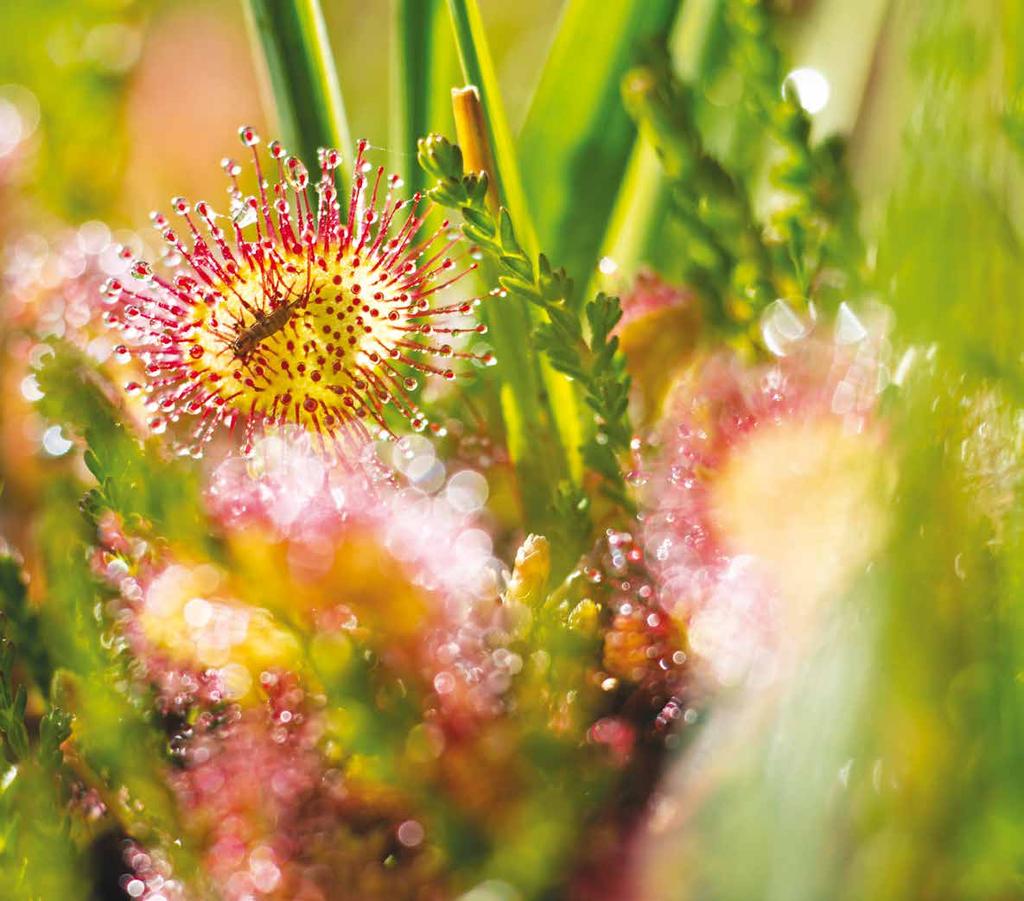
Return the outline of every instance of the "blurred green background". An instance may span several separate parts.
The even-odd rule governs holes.
[[[236,130],[240,124],[254,124],[268,135],[242,4],[233,0],[138,2],[131,0],[57,0],[43,4],[16,2],[0,4],[0,29],[10,38],[0,61],[0,84],[19,84],[33,93],[41,116],[29,144],[39,152],[23,163],[30,171],[24,199],[41,202],[47,211],[73,222],[101,216],[140,228],[150,209],[178,193],[217,198],[224,192],[223,174],[216,163],[224,156],[238,153]],[[387,148],[391,15],[390,4],[341,1],[323,4],[353,133]],[[520,121],[561,9],[553,0],[525,0],[514,4],[491,0],[480,4],[489,28],[511,118]],[[442,124],[452,133],[450,119]]]
[[[193,196],[217,196],[225,189],[216,160],[237,152],[236,126],[244,122],[266,129],[261,90],[248,41],[242,4],[233,0],[186,0],[182,2],[141,2],[137,0],[54,0],[45,4],[10,2],[0,5],[0,27],[11,39],[0,61],[0,84],[19,84],[33,93],[40,117],[22,167],[30,170],[26,194],[69,222],[104,216],[138,228],[154,205],[186,189]],[[815,67],[827,77],[831,96],[814,124],[818,135],[839,131],[857,136],[857,173],[872,190],[891,167],[875,164],[895,151],[905,101],[903,74],[889,70],[905,61],[893,53],[892,6],[890,0],[782,0],[776,3],[780,37],[793,65]],[[352,131],[379,147],[388,147],[389,98],[397,87],[389,82],[392,10],[389,3],[337,0],[323,4]],[[482,0],[481,5],[510,120],[516,131],[524,117],[562,11],[559,0]],[[680,66],[691,74],[709,73],[703,99],[711,108],[728,108],[737,96],[736,76],[717,67],[714,35],[707,41],[707,24],[718,15],[719,0],[690,0],[679,36]],[[861,122],[865,98],[871,93],[871,123]],[[449,115],[434,124],[452,133]]]

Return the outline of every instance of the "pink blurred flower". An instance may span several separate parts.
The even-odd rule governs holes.
[[[369,445],[359,461],[324,459],[308,435],[294,428],[257,442],[252,457],[231,456],[216,468],[210,478],[206,501],[213,516],[229,534],[257,532],[263,541],[282,549],[293,577],[307,586],[347,573],[364,575],[388,585],[398,578],[430,600],[431,605],[461,612],[476,599],[495,596],[497,562],[492,555],[491,538],[478,521],[488,492],[486,479],[471,469],[448,473],[428,440],[414,435],[384,446],[396,469],[385,467]],[[358,547],[385,563],[381,570],[370,570],[352,554]],[[335,592],[338,598],[374,587],[356,582]]]
[[[622,298],[622,317],[615,329],[637,392],[634,398],[646,416],[656,415],[672,379],[691,357],[701,336],[702,314],[699,299],[691,290],[668,283],[652,272],[641,271],[632,288]]]
[[[260,680],[267,699],[261,707],[244,710],[232,706],[223,713],[202,712],[195,725],[187,728],[178,738],[183,766],[172,774],[171,781],[180,803],[184,820],[192,835],[203,835],[205,869],[227,901],[238,901],[259,896],[271,898],[324,897],[313,874],[302,863],[302,812],[304,801],[314,794],[330,790],[324,781],[326,769],[317,747],[321,727],[319,719],[310,709],[305,693],[293,675],[266,671]]]
[[[649,270],[643,270],[637,274],[633,287],[621,298],[622,316],[616,328],[618,334],[628,330],[631,326],[648,318],[671,311],[688,310],[695,320],[699,317],[697,311],[697,297],[692,291],[665,281],[657,274]]]
[[[845,308],[831,341],[809,327],[785,346],[786,357],[747,368],[727,354],[699,360],[674,388],[653,439],[653,458],[643,471],[644,542],[663,608],[685,627],[690,648],[718,683],[773,679],[780,650],[805,629],[821,602],[842,589],[868,559],[881,530],[877,450],[880,434],[874,415],[885,347],[883,327],[853,329],[856,318]]]
[[[103,323],[102,314],[94,300],[98,285],[112,272],[121,270],[127,265],[119,257],[120,246],[105,224],[92,220],[75,229],[65,229],[50,238],[26,233],[5,245],[0,260],[0,304],[5,326],[0,341],[4,355],[0,367],[0,388],[5,396],[4,415],[0,421],[0,477],[15,496],[21,494],[28,503],[39,489],[39,450],[47,457],[62,457],[74,447],[59,425],[44,422],[31,405],[42,397],[33,368],[51,351],[44,339],[60,338],[70,342],[100,366],[113,361],[114,340]],[[16,522],[11,525],[16,532],[20,525]]]

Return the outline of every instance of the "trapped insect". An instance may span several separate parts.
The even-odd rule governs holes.
[[[272,311],[269,315],[257,317],[252,324],[237,336],[230,344],[230,349],[236,358],[244,360],[257,348],[262,341],[283,329],[288,323],[299,302],[298,300],[285,304]]]

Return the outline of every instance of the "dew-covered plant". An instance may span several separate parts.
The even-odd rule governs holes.
[[[92,221],[20,235],[3,216],[3,376],[0,613],[0,882],[11,899],[141,898],[153,901],[368,899],[1009,898],[1020,894],[1020,804],[1021,538],[1020,215],[1021,18],[1006,3],[870,2],[854,28],[844,7],[749,0],[567,0],[520,129],[509,121],[477,0],[393,0],[391,135],[353,142],[325,21],[317,1],[246,0],[253,50],[269,85],[276,141],[239,127],[245,163],[226,158],[227,202],[174,198],[142,234]],[[0,192],[18,191],[21,163],[54,147],[31,144],[24,94],[0,93],[0,165]],[[837,32],[857,37],[858,53],[822,54]],[[43,131],[65,120],[43,107]],[[894,167],[889,136],[904,135]]]

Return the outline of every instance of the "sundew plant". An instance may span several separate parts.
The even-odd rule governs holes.
[[[1024,898],[1024,179],[1024,12],[1016,0],[405,0],[364,4],[340,0],[58,0],[0,6],[0,310],[0,898],[16,901],[375,901],[782,901]]]

